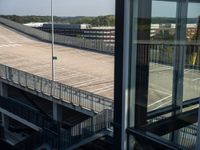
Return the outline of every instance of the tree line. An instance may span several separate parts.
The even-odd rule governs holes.
[[[57,23],[61,23],[78,24],[91,24],[93,26],[114,26],[115,24],[115,16],[113,15],[107,15],[107,16],[89,17],[82,16],[72,17],[60,17],[56,16],[54,17],[54,21]],[[0,15],[0,17],[1,17],[17,22],[22,24],[32,22],[51,22],[51,16],[26,16],[8,15]]]

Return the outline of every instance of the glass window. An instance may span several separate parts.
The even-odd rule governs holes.
[[[134,114],[134,118],[130,116],[130,120],[134,119],[135,125],[128,129],[128,133],[132,135],[129,139],[129,149],[144,149],[148,147],[160,149],[164,147],[168,149],[172,147],[184,149],[195,149],[197,144],[198,114],[200,91],[200,52],[200,2],[195,1],[195,2],[185,0],[181,1],[155,0],[150,1],[146,0],[132,0],[131,23],[132,40],[130,45],[132,53],[136,51],[136,58],[132,57],[131,59],[136,59],[136,80],[135,97],[130,97],[130,99],[134,99],[134,103],[130,103],[130,110],[135,107]],[[130,82],[134,76],[132,71],[130,77]],[[142,140],[144,144],[141,144],[141,138]]]

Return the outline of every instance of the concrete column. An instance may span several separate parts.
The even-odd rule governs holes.
[[[2,125],[4,128],[8,128],[9,124],[9,120],[8,116],[4,115],[6,114],[1,113],[2,121]]]
[[[4,83],[0,82],[0,96],[3,96],[3,84]]]
[[[0,82],[0,96],[7,97],[8,95],[7,85],[2,82]]]
[[[5,97],[9,96],[8,95],[7,85],[1,82],[0,83],[0,96]],[[9,123],[9,119],[5,114],[1,113],[2,121],[2,126],[7,128]]]
[[[53,118],[56,122],[57,121],[61,122],[62,120],[62,106],[58,104],[55,102],[53,102]]]
[[[58,135],[59,135],[57,139],[58,141],[58,147],[56,148],[60,149],[60,136],[61,128],[62,114],[62,106],[58,104],[54,101],[53,102],[53,120],[56,121],[57,121],[57,131]]]

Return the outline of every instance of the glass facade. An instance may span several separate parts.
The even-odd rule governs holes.
[[[128,81],[123,78],[123,82],[129,82],[122,92],[127,91],[128,96],[122,96],[122,101],[128,101],[122,107],[122,113],[127,113],[127,121],[126,125],[127,140],[127,149],[141,150],[158,149],[200,149],[199,145],[198,128],[198,118],[200,91],[200,24],[200,1],[194,0],[135,0],[125,1],[125,8],[130,4],[130,10],[126,8],[124,16],[126,19],[127,12],[130,16],[127,23],[125,18],[125,26],[128,22],[130,29],[128,34],[129,40],[129,49],[124,49],[124,53],[129,55],[128,59],[129,65],[128,69],[122,69],[123,75],[128,71]],[[124,42],[126,39],[126,25],[124,28]],[[123,107],[127,107],[127,109],[123,112]],[[122,120],[123,125],[126,120]],[[126,41],[122,44],[126,45]],[[124,54],[123,59],[126,59]]]

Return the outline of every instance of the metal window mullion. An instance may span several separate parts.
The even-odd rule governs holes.
[[[176,39],[174,50],[175,50],[174,55],[174,61],[173,80],[172,99],[172,104],[174,107],[179,106],[180,110],[176,110],[171,114],[174,115],[174,116],[182,111],[183,94],[184,74],[185,61],[186,53],[186,48],[185,44],[186,38],[186,27],[187,23],[188,5],[188,0],[179,0],[181,1],[177,1],[176,26],[176,36],[175,41]],[[177,131],[173,132],[172,133],[170,136],[171,141],[176,142],[176,143],[179,142],[180,133]]]
[[[182,108],[183,92],[184,71],[185,64],[186,50],[185,42],[186,38],[186,32],[188,5],[188,0],[183,0],[185,1],[178,1],[177,4],[177,14],[176,19],[177,17],[176,24],[176,44],[174,48],[175,52],[174,53],[174,66],[173,77],[173,81],[172,102],[174,106],[178,105],[181,109]]]

